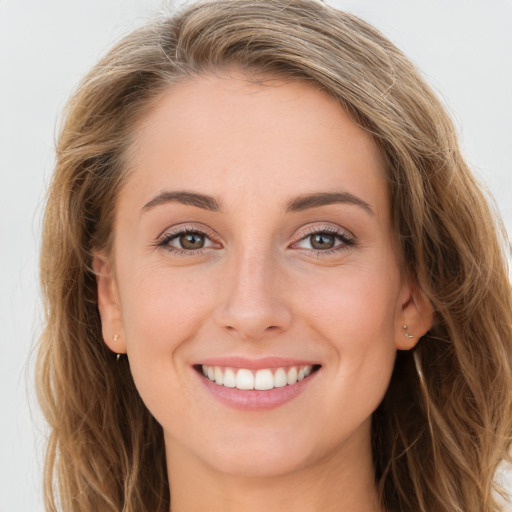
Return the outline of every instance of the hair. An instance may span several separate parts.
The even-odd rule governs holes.
[[[488,203],[482,186],[475,180],[461,154],[453,124],[442,105],[411,62],[390,41],[361,19],[312,0],[219,0],[192,4],[171,16],[156,19],[124,38],[91,70],[68,103],[56,149],[57,161],[45,211],[41,260],[41,278],[46,316],[38,356],[38,396],[51,430],[45,462],[45,502],[48,510],[83,511],[168,512],[170,500],[162,429],[144,405],[135,388],[126,357],[118,363],[103,341],[92,261],[92,249],[110,250],[116,200],[128,172],[127,152],[134,139],[134,127],[159,97],[182,80],[235,68],[252,75],[306,81],[335,98],[358,125],[371,134],[385,161],[391,199],[393,224],[403,268],[429,300],[435,312],[435,323],[413,351],[398,352],[388,392],[372,418],[372,446],[376,483],[383,508],[389,512],[496,512],[500,507],[494,475],[501,460],[506,459],[512,432],[512,301],[506,261],[506,236]]]

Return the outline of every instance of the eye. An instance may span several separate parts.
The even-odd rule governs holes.
[[[293,245],[292,248],[307,249],[305,250],[315,251],[319,255],[324,255],[329,254],[347,249],[355,244],[353,237],[343,231],[333,228],[316,228]]]
[[[203,249],[218,246],[206,233],[196,228],[186,228],[186,227],[176,231],[172,231],[164,234],[157,243],[157,247],[162,247],[172,252],[188,255],[195,254]]]
[[[175,237],[172,241],[176,241],[180,247],[180,248],[190,250],[199,249],[204,247],[206,239],[206,236],[203,234],[192,232],[188,232]]]
[[[329,233],[317,233],[308,237],[310,241],[311,246],[315,249],[319,250],[330,249],[334,247],[336,243],[336,237]]]

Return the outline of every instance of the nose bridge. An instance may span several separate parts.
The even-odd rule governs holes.
[[[256,243],[249,243],[235,253],[228,263],[230,270],[228,280],[225,284],[225,291],[217,315],[217,319],[220,324],[231,331],[236,332],[242,339],[256,341],[260,339],[268,333],[287,329],[291,319],[291,313],[283,289],[283,275],[280,271],[277,259],[271,248],[266,248]]]

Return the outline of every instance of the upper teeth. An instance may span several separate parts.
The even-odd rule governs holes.
[[[279,368],[275,371],[271,369],[260,369],[254,372],[248,369],[238,369],[215,366],[202,365],[202,369],[203,375],[216,384],[233,388],[235,387],[241,390],[265,390],[292,385],[308,376],[312,370],[312,365],[300,366],[295,366],[287,368]]]

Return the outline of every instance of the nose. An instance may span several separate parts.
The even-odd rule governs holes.
[[[236,262],[231,261],[226,281],[222,284],[223,290],[219,293],[222,297],[215,315],[218,325],[245,341],[259,341],[270,335],[285,331],[290,326],[292,315],[288,299],[289,288],[286,284],[283,274],[278,268],[272,256],[267,254],[253,252],[249,255],[241,255]]]

